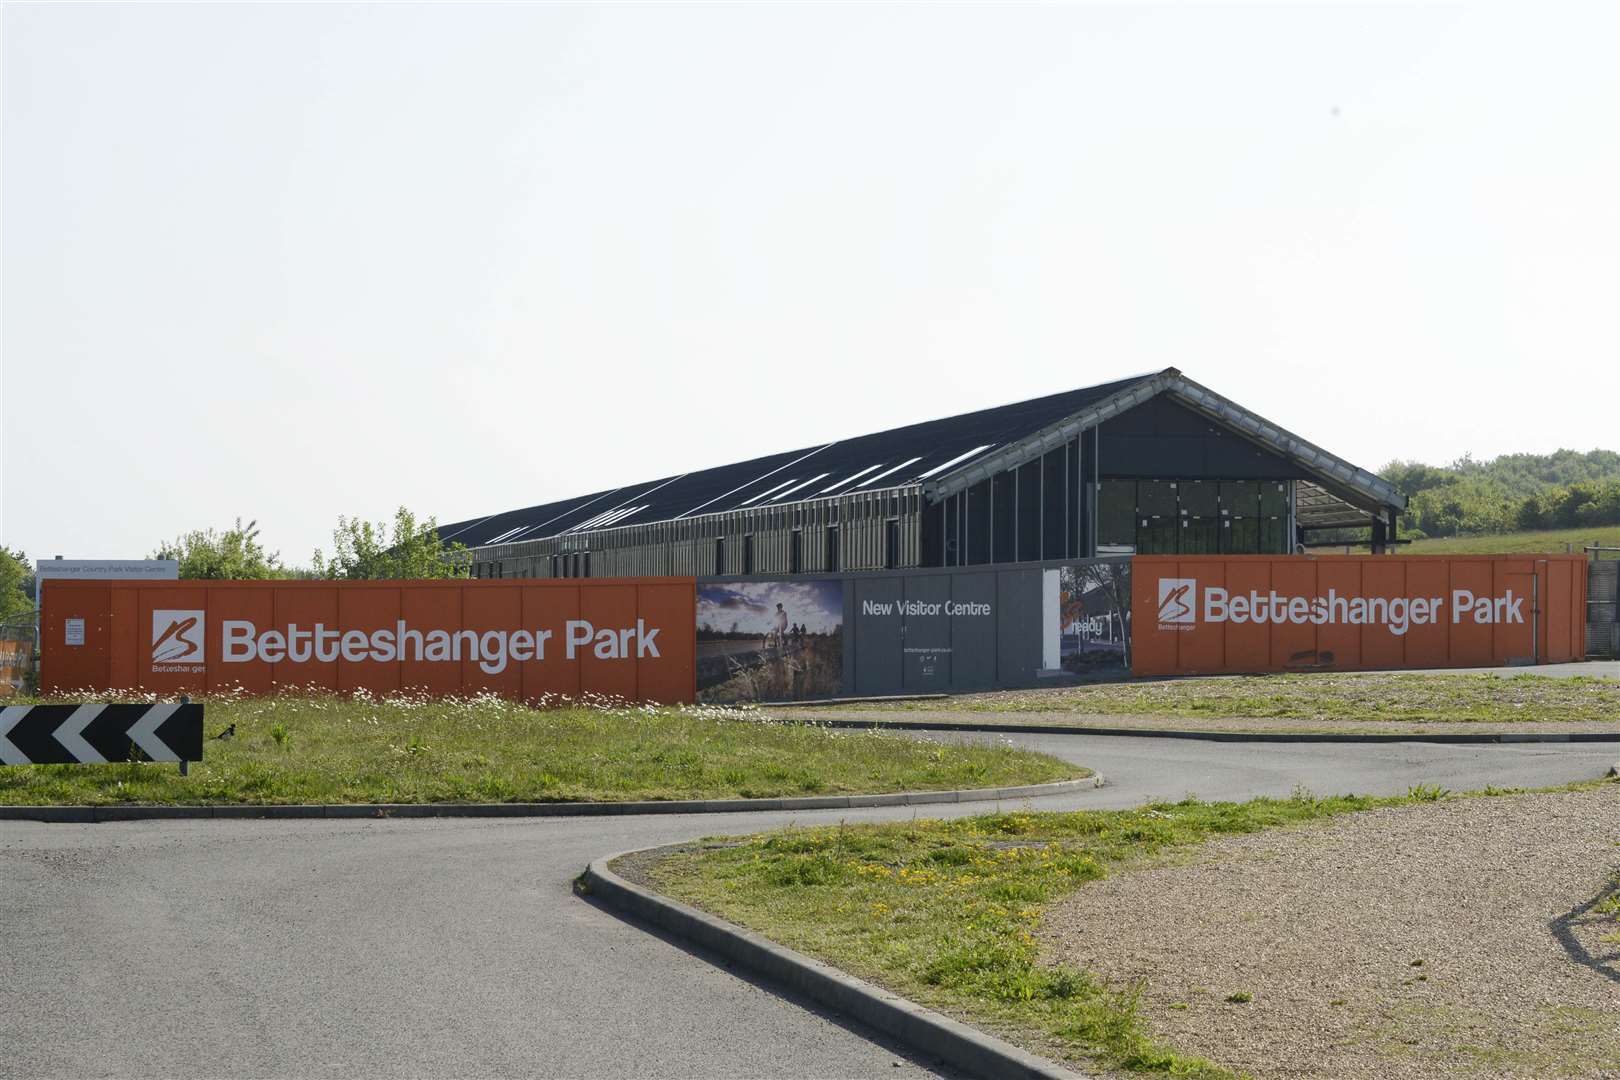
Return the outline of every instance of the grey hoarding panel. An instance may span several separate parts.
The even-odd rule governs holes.
[[[699,581],[699,687],[702,700],[777,700],[793,697],[958,693],[1040,685],[1044,639],[1056,638],[1063,668],[1076,675],[1095,675],[1128,670],[1128,561],[1081,561],[1005,569],[905,571],[870,575],[813,575],[795,579],[709,579]],[[785,645],[773,642],[771,617],[778,601],[785,605],[791,632]],[[1045,574],[1060,575],[1059,611],[1049,613],[1042,599]],[[837,640],[840,607],[842,648]]]
[[[997,572],[996,625],[997,685],[1004,687],[1030,686],[1035,684],[1041,661],[1043,635],[1041,582],[1043,573],[1038,569]]]
[[[992,572],[956,574],[952,576],[951,595],[956,611],[951,618],[953,692],[993,689],[997,683],[996,660],[997,623],[1001,616],[996,594],[996,574]]]
[[[903,599],[902,580],[897,577],[853,578],[856,616],[854,626],[855,678],[854,695],[883,695],[899,693],[903,691],[902,660],[903,642],[901,604]]]
[[[903,673],[904,690],[908,693],[937,693],[952,689],[952,648],[951,619],[947,612],[951,599],[951,576],[942,575],[904,577]]]

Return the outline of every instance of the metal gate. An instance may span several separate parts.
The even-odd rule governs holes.
[[[1594,558],[1588,565],[1588,589],[1586,639],[1586,655],[1593,659],[1620,659],[1620,560]],[[1603,549],[1588,549],[1596,556]]]

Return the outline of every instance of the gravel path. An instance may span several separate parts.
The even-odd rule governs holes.
[[[1615,916],[1576,912],[1611,887],[1620,868],[1620,784],[1582,792],[1464,799],[1366,812],[1311,826],[1219,840],[1203,847],[1189,861],[1128,872],[1086,886],[1048,914],[1041,943],[1048,958],[1092,970],[1119,984],[1146,979],[1141,1006],[1169,1044],[1267,1080],[1289,1078],[1620,1077],[1620,943],[1601,939],[1620,930]],[[1227,1001],[1239,991],[1253,995],[1248,1004]]]

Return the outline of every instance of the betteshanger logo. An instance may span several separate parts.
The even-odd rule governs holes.
[[[1342,595],[1333,587],[1318,595],[1286,595],[1273,589],[1233,592],[1222,586],[1205,585],[1201,599],[1195,578],[1160,578],[1158,624],[1164,630],[1190,630],[1199,622],[1211,624],[1380,626],[1396,637],[1406,634],[1411,627],[1440,624],[1448,601],[1447,595],[1404,597]],[[1463,587],[1450,590],[1450,624],[1469,621],[1479,625],[1524,624],[1523,597],[1508,588],[1502,596],[1481,595]]]
[[[1196,612],[1197,584],[1195,579],[1181,578],[1160,578],[1158,596],[1159,601],[1158,620],[1161,627],[1188,626],[1195,624]]]
[[[199,610],[154,609],[153,614],[151,663],[156,664],[180,663],[199,664],[204,662],[204,627],[205,611]]]

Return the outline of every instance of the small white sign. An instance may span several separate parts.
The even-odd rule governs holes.
[[[110,580],[178,580],[178,560],[105,560],[43,559],[36,562],[36,601],[40,591],[40,584],[51,579]]]
[[[81,618],[70,618],[65,620],[64,628],[64,644],[70,646],[83,646],[85,639],[85,620]]]

